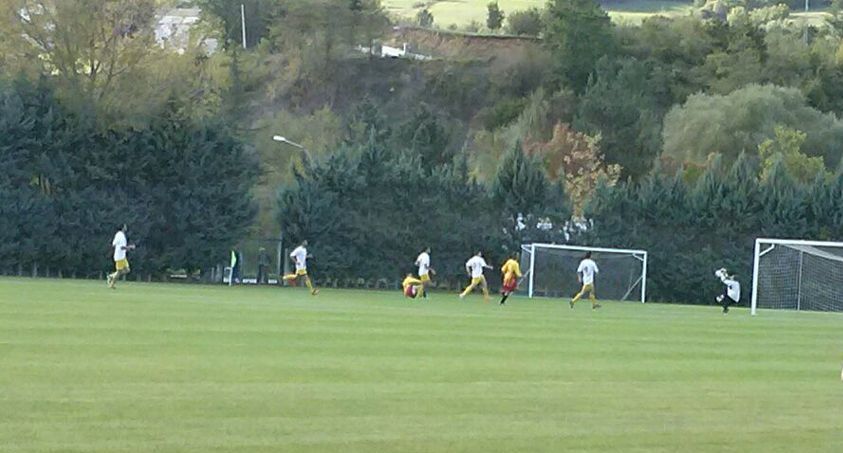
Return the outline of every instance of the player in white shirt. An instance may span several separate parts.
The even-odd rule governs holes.
[[[421,297],[427,298],[427,293],[426,288],[431,284],[431,276],[436,274],[435,270],[430,265],[430,254],[431,250],[428,246],[421,254],[419,254],[415,262],[418,267],[418,271],[419,279],[422,283],[420,293]]]
[[[295,264],[295,273],[283,276],[282,279],[287,282],[294,282],[300,277],[304,279],[306,285],[311,292],[312,295],[317,295],[319,291],[313,287],[312,283],[307,271],[307,259],[312,257],[306,252],[308,243],[305,239],[289,256]]]
[[[475,256],[474,256],[467,261],[465,265],[467,271],[471,278],[471,283],[460,295],[461,299],[473,291],[476,286],[480,285],[483,292],[485,302],[489,303],[489,295],[487,282],[483,273],[485,269],[494,269],[486,263],[482,256],[482,252],[478,251]]]
[[[578,282],[582,284],[582,287],[580,291],[570,302],[570,308],[573,309],[576,302],[580,300],[584,296],[586,292],[589,293],[589,298],[592,303],[592,309],[597,309],[601,307],[601,305],[597,303],[594,286],[595,277],[599,273],[599,269],[596,263],[591,258],[591,252],[586,252],[578,267],[577,272]]]
[[[115,272],[107,275],[107,287],[115,289],[116,282],[120,277],[129,273],[130,269],[127,257],[127,251],[135,249],[135,246],[128,244],[125,232],[128,227],[124,224],[119,226],[117,231],[112,241],[113,255],[113,259],[115,263]]]
[[[724,315],[729,312],[729,306],[740,302],[741,292],[740,283],[736,280],[734,275],[729,275],[728,271],[724,268],[715,271],[715,276],[717,276],[725,286],[724,293],[716,297],[717,302],[722,305]]]

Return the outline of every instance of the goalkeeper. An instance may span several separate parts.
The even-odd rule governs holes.
[[[734,305],[739,303],[741,290],[740,287],[740,283],[736,280],[734,275],[730,275],[724,267],[715,271],[715,276],[718,277],[725,286],[724,293],[716,297],[716,302],[723,307],[723,314],[727,314],[729,311],[729,306]]]

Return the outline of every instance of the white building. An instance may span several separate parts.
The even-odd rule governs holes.
[[[155,37],[156,41],[161,47],[174,49],[177,53],[184,53],[190,45],[191,33],[195,28],[201,19],[201,9],[197,8],[174,8],[160,13],[156,18],[155,31]],[[214,53],[218,47],[218,40],[213,38],[205,38],[201,42],[207,53]]]
[[[387,45],[377,45],[370,47],[357,46],[357,50],[364,53],[383,58],[408,59],[426,61],[432,60],[431,56],[411,52],[407,43],[403,43],[402,47],[395,47]]]

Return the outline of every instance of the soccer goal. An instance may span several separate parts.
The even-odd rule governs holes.
[[[602,299],[625,301],[630,300],[646,302],[647,251],[641,250],[618,249],[535,243],[522,245],[521,267],[526,270],[524,277],[527,282],[527,293],[529,297],[539,296],[571,298],[580,288],[576,275],[578,266],[586,251],[590,252],[599,269],[595,286],[598,297]]]
[[[821,311],[843,311],[843,243],[813,241],[758,238],[755,242],[751,312],[754,316],[758,308]]]

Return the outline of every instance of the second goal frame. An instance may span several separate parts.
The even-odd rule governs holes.
[[[807,274],[807,278],[816,274],[817,263],[810,265],[808,259],[824,259],[825,267],[832,269],[835,275],[839,275],[839,268],[830,267],[828,263],[843,263],[843,242],[820,241],[795,239],[767,238],[762,237],[755,240],[753,263],[751,303],[751,315],[757,315],[758,308],[771,309],[792,309],[798,311],[807,310],[840,311],[842,306],[843,293],[836,282],[816,284],[817,279],[803,281],[803,275]],[[778,248],[789,249],[799,253],[789,268],[795,276],[787,295],[778,298],[786,303],[772,305],[758,301],[770,293],[770,278],[762,275],[762,259],[769,254],[774,257]],[[826,299],[826,305],[814,299]],[[779,286],[780,294],[783,287]]]
[[[640,282],[640,302],[645,304],[646,300],[647,268],[648,268],[648,252],[644,250],[596,247],[573,245],[564,245],[544,243],[528,243],[521,246],[522,252],[530,253],[530,257],[529,268],[527,269],[528,287],[528,297],[533,299],[534,293],[535,259],[537,250],[544,249],[600,253],[613,254],[631,256],[640,261],[642,265],[641,270],[641,274],[633,288]]]

